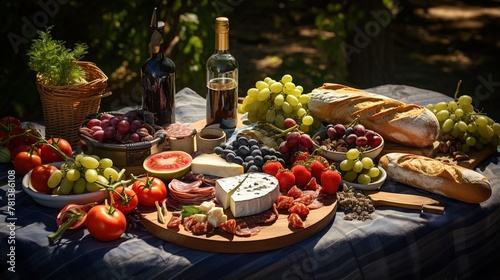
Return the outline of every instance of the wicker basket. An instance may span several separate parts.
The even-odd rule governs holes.
[[[75,62],[85,70],[87,83],[83,84],[64,86],[50,86],[44,85],[41,81],[41,76],[37,74],[36,84],[40,95],[45,123],[45,138],[56,137],[60,137],[66,139],[73,146],[77,146],[79,142],[79,128],[86,117],[99,111],[101,98],[111,95],[111,92],[106,91],[108,77],[93,63],[83,61]]]

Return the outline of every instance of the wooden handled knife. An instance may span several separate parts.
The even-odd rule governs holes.
[[[409,194],[404,194],[387,192],[379,191],[363,191],[365,195],[369,197],[375,206],[389,206],[396,207],[419,210],[426,213],[438,214],[440,215],[444,214],[444,206],[438,201],[424,196]]]

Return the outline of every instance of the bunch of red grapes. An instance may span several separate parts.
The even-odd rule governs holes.
[[[279,151],[282,155],[286,163],[293,163],[295,159],[297,152],[308,152],[308,153],[312,152],[313,146],[313,142],[311,138],[308,134],[297,132],[299,131],[294,131],[287,134],[285,141],[281,142],[279,147]]]
[[[103,113],[98,117],[90,119],[85,126],[80,129],[81,132],[100,142],[111,143],[134,143],[144,141],[149,141],[153,140],[154,129],[149,125],[139,119],[136,111],[133,110],[126,113],[122,116],[118,116],[108,113]]]
[[[346,127],[342,124],[329,124],[326,128],[326,133],[328,138],[332,140],[336,140],[343,139],[349,147],[353,148],[358,147],[364,147],[368,145],[373,148],[378,147],[382,142],[382,138],[378,135],[372,130],[366,129],[362,124],[357,124],[351,127]]]

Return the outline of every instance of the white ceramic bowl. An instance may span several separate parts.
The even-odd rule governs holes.
[[[377,167],[380,171],[380,173],[376,181],[373,182],[369,184],[362,184],[350,182],[343,180],[342,179],[342,183],[360,190],[376,190],[380,188],[382,186],[386,179],[387,175],[386,171],[382,168],[381,167]]]
[[[346,153],[344,152],[321,150],[321,155],[328,159],[328,160],[336,162],[340,162],[346,158]],[[363,152],[363,156],[366,156],[371,158],[374,159],[382,152],[384,145],[384,140],[382,136],[380,134],[376,133],[382,140],[381,144],[378,146],[369,150]],[[326,134],[326,130],[322,130],[314,134],[312,139],[315,149],[319,149],[320,145],[316,143],[315,139],[319,136],[321,139],[325,139],[327,137]]]
[[[23,177],[22,184],[23,190],[29,195],[38,203],[44,206],[52,208],[56,208],[60,209],[70,203],[81,204],[85,204],[95,202],[101,203],[105,199],[106,195],[106,190],[101,190],[94,192],[81,194],[61,195],[53,195],[40,193],[33,189],[31,182],[31,171]]]

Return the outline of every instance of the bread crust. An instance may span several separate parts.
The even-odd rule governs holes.
[[[439,122],[433,113],[425,107],[413,104],[408,104],[382,95],[371,93],[358,89],[339,84],[327,83],[320,87],[313,90],[311,96],[308,107],[313,116],[324,122],[348,124],[359,116],[358,122],[367,128],[374,130],[382,136],[385,141],[396,143],[412,147],[426,147],[431,145],[437,140],[440,130]]]
[[[387,173],[387,177],[392,180],[434,193],[465,202],[472,203],[479,203],[485,201],[490,197],[492,192],[490,183],[486,177],[476,171],[428,157],[411,154],[401,153],[388,153],[380,158],[379,162],[379,166],[385,169]]]

